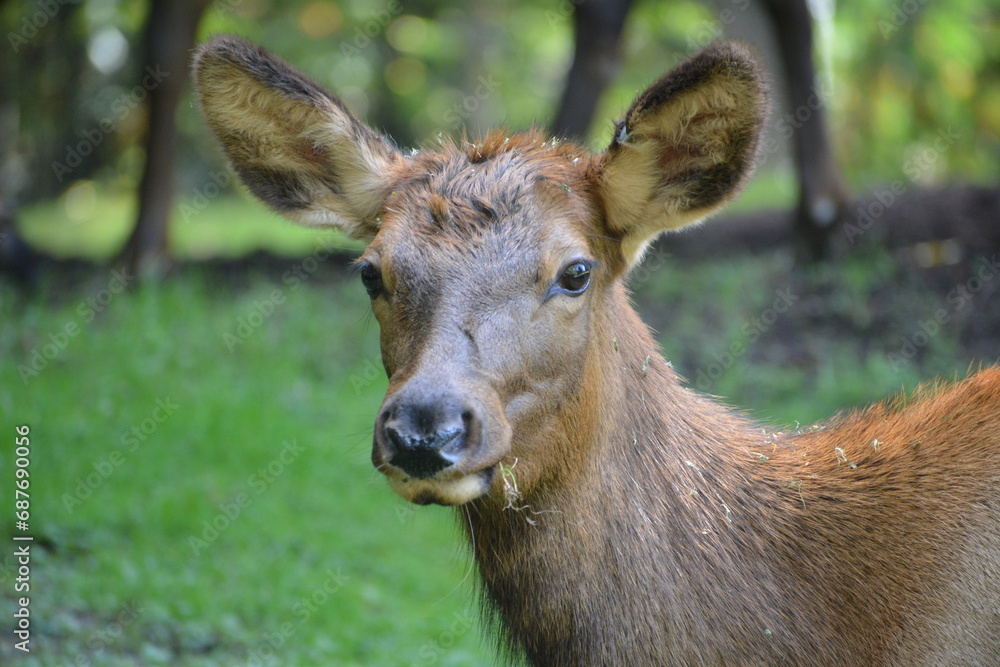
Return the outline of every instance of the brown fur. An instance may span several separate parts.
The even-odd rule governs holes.
[[[295,219],[337,226],[356,236],[374,235],[360,262],[372,295],[390,387],[376,421],[373,460],[400,494],[417,503],[457,504],[482,576],[484,602],[509,649],[537,665],[983,665],[1000,662],[1000,370],[991,367],[960,383],[930,389],[796,432],[773,431],[683,386],[629,303],[623,279],[655,234],[699,220],[731,198],[750,174],[766,96],[753,55],[731,43],[710,48],[658,81],[636,100],[602,156],[534,134],[500,134],[404,158],[347,112],[341,103],[274,58],[237,38],[218,38],[200,49],[195,65],[203,109],[234,165],[256,194]],[[590,286],[577,292],[566,267],[589,268]]]

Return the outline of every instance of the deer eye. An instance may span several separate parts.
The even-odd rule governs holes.
[[[583,293],[589,285],[591,268],[589,264],[579,261],[571,264],[565,269],[559,279],[558,284],[562,290],[571,295],[578,295]]]
[[[362,263],[359,269],[361,280],[368,294],[372,299],[376,298],[382,289],[382,280],[380,272],[375,266],[369,263]]]

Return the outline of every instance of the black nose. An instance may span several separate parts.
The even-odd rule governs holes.
[[[391,411],[382,427],[384,434],[389,463],[415,478],[429,478],[456,463],[466,445],[468,413],[458,405],[439,404],[435,405],[402,405]]]

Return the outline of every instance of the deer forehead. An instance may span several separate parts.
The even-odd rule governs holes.
[[[599,238],[600,217],[595,215],[588,172],[591,157],[577,149],[531,136],[493,137],[483,142],[467,144],[462,150],[452,145],[438,152],[413,156],[401,164],[379,217],[379,231],[361,259],[379,264],[387,281],[404,280],[428,273],[455,278],[470,272],[496,280],[529,275],[540,281],[549,280],[567,261],[593,256],[592,239]]]

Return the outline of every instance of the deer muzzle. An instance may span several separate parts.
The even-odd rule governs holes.
[[[497,425],[484,404],[469,393],[458,388],[442,388],[439,384],[412,380],[395,391],[390,391],[376,420],[372,459],[376,468],[386,475],[395,491],[408,500],[420,504],[458,505],[477,498],[489,490],[499,461],[510,449],[510,431],[505,422]]]

